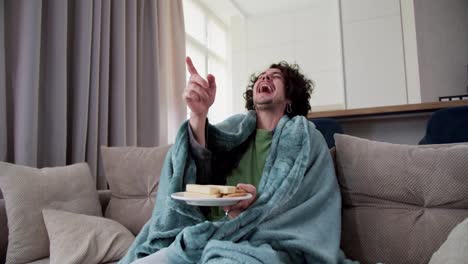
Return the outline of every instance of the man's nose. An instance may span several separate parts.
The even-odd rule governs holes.
[[[262,80],[270,80],[271,79],[269,75],[268,74],[264,74],[262,77]]]

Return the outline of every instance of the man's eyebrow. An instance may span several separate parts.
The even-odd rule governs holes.
[[[276,71],[271,74],[276,75],[281,75],[279,76],[283,77],[283,75],[281,71]]]

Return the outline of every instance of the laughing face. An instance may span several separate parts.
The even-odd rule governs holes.
[[[283,109],[288,101],[285,96],[285,82],[284,77],[280,69],[270,68],[261,74],[258,78],[253,88],[253,99],[257,110],[262,109],[266,109],[279,107]]]

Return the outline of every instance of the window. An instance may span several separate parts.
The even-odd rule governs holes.
[[[211,123],[217,123],[223,120],[229,116],[232,104],[228,95],[230,90],[228,86],[227,55],[227,26],[208,9],[201,4],[198,0],[184,0],[184,15],[186,35],[186,54],[191,57],[194,64],[201,76],[206,78],[207,74],[210,73],[214,75],[216,79],[217,89],[216,100],[209,110],[208,117]],[[189,75],[186,76],[188,81]],[[188,108],[188,116],[190,110]]]

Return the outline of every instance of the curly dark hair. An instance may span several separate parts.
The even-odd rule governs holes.
[[[270,65],[269,69],[274,68],[281,70],[285,83],[285,97],[291,101],[291,106],[292,110],[291,113],[284,112],[291,118],[297,115],[306,116],[311,109],[309,100],[314,89],[314,85],[313,81],[305,77],[300,68],[297,64],[290,64],[284,61],[278,62],[280,63]],[[249,110],[254,110],[253,92],[253,88],[260,75],[255,73],[250,76],[250,81],[244,94],[244,97],[246,101],[245,106]]]

